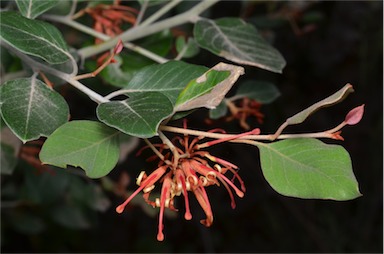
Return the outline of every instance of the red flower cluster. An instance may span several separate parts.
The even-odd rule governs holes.
[[[205,188],[212,185],[223,185],[227,190],[231,199],[231,205],[233,209],[236,206],[232,190],[240,197],[244,197],[245,188],[244,183],[236,171],[238,167],[230,162],[216,157],[205,151],[199,149],[224,141],[212,141],[202,144],[197,144],[201,138],[197,137],[191,140],[189,139],[188,135],[184,135],[184,138],[177,137],[172,141],[181,145],[183,149],[176,147],[179,156],[176,162],[175,157],[168,146],[161,144],[153,145],[160,148],[159,152],[164,156],[158,165],[158,168],[148,175],[143,170],[137,179],[137,183],[140,187],[123,203],[116,208],[117,213],[122,213],[125,207],[139,192],[144,191],[143,197],[148,204],[154,207],[160,207],[158,231],[157,239],[161,242],[164,238],[163,229],[163,218],[165,208],[177,211],[174,205],[174,197],[183,195],[185,202],[185,219],[189,221],[192,217],[189,206],[189,201],[188,192],[192,192],[196,198],[206,215],[206,219],[201,220],[202,224],[208,227],[213,223],[213,215],[209,199],[206,192]],[[150,195],[157,182],[162,182],[160,197],[150,201]],[[258,134],[260,131],[256,128],[254,131],[238,135]],[[233,177],[231,181],[224,175],[228,172],[232,172]],[[236,178],[240,186],[240,189],[233,183]]]
[[[255,100],[245,97],[239,102],[239,106],[236,105],[232,103],[227,104],[229,109],[231,113],[231,115],[226,118],[226,121],[231,121],[235,119],[239,119],[240,125],[243,129],[248,130],[250,129],[250,127],[246,121],[249,116],[252,116],[256,118],[259,124],[262,124],[264,119],[264,115],[260,112],[260,109],[262,105],[261,103]]]

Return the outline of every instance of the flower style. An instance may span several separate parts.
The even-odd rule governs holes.
[[[236,204],[232,190],[240,197],[243,197],[246,190],[244,183],[237,172],[237,166],[225,160],[216,157],[207,152],[199,149],[242,136],[244,135],[259,134],[259,128],[249,132],[234,136],[231,138],[207,142],[202,144],[197,144],[203,137],[197,137],[191,140],[185,134],[183,138],[178,136],[171,143],[181,145],[183,149],[176,147],[178,158],[170,151],[170,147],[164,144],[159,144],[148,146],[157,151],[157,156],[161,158],[157,169],[148,175],[143,170],[139,175],[136,182],[139,187],[136,191],[115,209],[118,213],[122,213],[125,207],[139,192],[143,191],[143,198],[151,206],[160,208],[157,240],[161,242],[164,238],[163,229],[163,218],[165,208],[176,211],[178,210],[174,207],[174,197],[183,195],[185,203],[185,211],[184,218],[191,221],[192,215],[190,211],[188,192],[192,192],[205,213],[206,219],[199,221],[204,225],[208,227],[212,225],[213,221],[213,215],[209,199],[207,194],[205,188],[212,185],[223,185],[228,192],[231,200],[231,207],[235,208]],[[150,195],[157,182],[162,182],[160,197],[150,201]],[[233,177],[231,181],[224,175],[228,172],[232,173]],[[234,183],[235,179],[240,184],[240,190]],[[154,157],[149,158],[151,161]],[[159,147],[158,151],[155,147]]]

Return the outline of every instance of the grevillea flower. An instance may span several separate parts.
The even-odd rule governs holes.
[[[238,106],[231,102],[227,103],[227,105],[231,113],[231,115],[226,118],[226,121],[231,121],[235,119],[239,120],[240,126],[246,130],[249,130],[250,128],[246,121],[248,117],[252,116],[256,118],[258,122],[258,123],[262,124],[264,119],[264,115],[260,112],[260,109],[262,104],[259,102],[255,100],[245,97],[239,102],[239,106]]]
[[[202,224],[208,227],[212,225],[213,221],[213,214],[209,199],[207,194],[205,188],[212,185],[218,186],[223,185],[227,190],[231,200],[231,208],[236,207],[233,191],[240,197],[244,197],[245,187],[244,183],[237,172],[237,166],[223,159],[218,158],[205,151],[199,149],[228,140],[220,140],[207,142],[203,144],[198,144],[200,138],[195,138],[190,141],[188,135],[184,135],[184,138],[177,137],[172,141],[181,145],[183,149],[175,146],[179,155],[178,159],[175,164],[168,147],[162,144],[154,145],[154,147],[160,147],[160,153],[165,153],[164,157],[160,161],[157,169],[147,176],[145,172],[141,172],[136,182],[139,186],[134,193],[115,209],[118,213],[122,213],[125,207],[139,192],[143,191],[143,197],[146,202],[153,207],[160,207],[157,239],[161,242],[164,238],[163,229],[163,218],[165,208],[176,211],[178,210],[174,207],[174,197],[183,195],[185,203],[185,210],[184,219],[191,220],[192,216],[189,205],[189,197],[188,192],[192,192],[205,213],[206,218],[200,221]],[[155,188],[155,183],[161,183],[160,199],[150,200],[151,191]],[[254,130],[234,137],[239,137],[243,135],[254,134],[259,134],[259,129]],[[234,176],[231,180],[224,174],[230,173]],[[240,188],[235,185],[235,179]]]

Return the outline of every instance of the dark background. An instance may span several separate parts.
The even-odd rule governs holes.
[[[271,133],[288,117],[337,91],[347,83],[351,83],[355,90],[345,101],[332,107],[323,109],[310,117],[306,123],[291,127],[288,131],[320,131],[339,124],[350,109],[365,103],[365,114],[359,125],[343,128],[344,141],[334,142],[344,146],[351,156],[354,170],[362,196],[354,200],[341,202],[320,200],[306,200],[281,196],[270,187],[262,175],[257,150],[239,144],[225,145],[211,150],[214,155],[225,158],[241,167],[240,174],[248,188],[245,197],[236,199],[237,206],[235,210],[230,209],[230,201],[224,188],[210,187],[208,191],[214,215],[214,224],[207,229],[198,222],[205,216],[196,202],[191,200],[193,217],[190,222],[183,219],[183,205],[179,205],[181,212],[174,218],[165,218],[165,242],[156,242],[157,216],[151,218],[139,207],[133,207],[122,215],[117,215],[113,209],[123,200],[111,195],[112,206],[104,213],[98,213],[96,222],[90,229],[74,230],[58,227],[38,235],[27,235],[10,230],[2,231],[2,252],[366,252],[383,252],[383,246],[383,142],[383,74],[382,53],[383,39],[382,30],[383,6],[381,1],[305,1],[306,8],[299,7],[300,2],[294,2],[290,5],[281,2],[259,3],[247,2],[243,6],[238,2],[225,1],[217,4],[206,15],[212,18],[227,17],[241,17],[257,26],[285,58],[287,63],[282,75],[274,74],[251,67],[246,67],[246,75],[242,76],[239,82],[249,79],[268,80],[274,82],[282,94],[273,104],[263,105],[261,109],[265,116],[265,123],[259,127],[266,133]],[[198,110],[189,117],[190,127],[207,129],[226,124],[220,121],[210,126],[202,125],[202,120],[207,117],[207,110]],[[203,50],[199,56],[190,61],[211,66],[222,60]],[[145,164],[132,156],[126,160],[137,160],[137,165],[124,165],[116,170],[115,175],[127,169],[133,179]],[[228,131],[238,132],[242,131],[236,123],[230,123],[226,125]],[[295,30],[286,18],[290,17],[299,29]],[[257,122],[250,119],[252,126],[259,126]]]

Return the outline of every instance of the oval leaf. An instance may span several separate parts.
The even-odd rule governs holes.
[[[197,65],[190,64],[180,61],[170,61],[164,64],[158,64],[149,66],[144,68],[138,72],[124,89],[127,93],[148,92],[158,92],[164,94],[168,99],[174,105],[179,94],[190,81],[200,76],[209,69],[205,67]]]
[[[59,30],[51,24],[37,20],[32,20],[24,17],[15,12],[2,12],[0,16],[0,38],[17,49],[26,54],[32,55],[43,59],[51,64],[58,64],[69,60],[69,55],[66,44]]]
[[[240,84],[234,97],[237,99],[238,98],[242,98],[247,97],[251,99],[253,99],[263,104],[267,104],[273,102],[276,98],[280,96],[280,92],[279,91],[274,84],[264,81],[247,81],[241,84]]]
[[[294,197],[312,199],[350,200],[361,196],[358,187],[357,181],[353,173],[352,166],[349,154],[343,147],[336,145],[328,145],[316,139],[289,139],[268,144],[258,144],[260,151],[261,165],[264,176],[273,189],[283,195]]]
[[[82,167],[90,178],[97,178],[105,176],[114,168],[118,161],[119,155],[118,134],[120,132],[101,123],[93,121],[72,121],[65,124],[55,131],[45,142],[40,153],[40,159],[44,164],[48,164],[64,168],[68,165]]]
[[[215,54],[237,63],[249,65],[257,67],[274,72],[281,73],[286,63],[283,57],[277,50],[267,43],[263,37],[258,32],[255,27],[237,18],[223,18],[215,20],[203,19],[196,22],[194,29],[194,34],[196,41],[199,45]]]
[[[16,3],[22,15],[28,18],[33,19],[43,13],[47,11],[56,5],[60,1],[56,0],[16,0]]]
[[[14,132],[16,136],[24,142],[37,139],[41,136],[48,136],[56,129],[67,121],[69,116],[69,109],[67,104],[63,97],[55,91],[50,89],[45,83],[33,77],[34,78],[25,78],[9,81],[3,84],[0,88],[1,97],[0,100],[0,111],[3,118],[8,127]]]
[[[238,79],[240,75],[244,74],[244,68],[237,66],[223,63],[219,63],[201,76],[191,81],[183,90],[178,97],[176,103],[175,111],[183,111],[203,107],[210,108],[214,108],[222,101],[224,97]]]
[[[143,138],[147,138],[156,135],[158,126],[162,121],[173,113],[173,108],[172,104],[167,97],[161,93],[155,92],[147,92],[145,93],[130,94],[130,98],[123,101],[113,101],[100,104],[97,108],[97,116],[99,120],[110,126],[111,126],[127,134]]]

